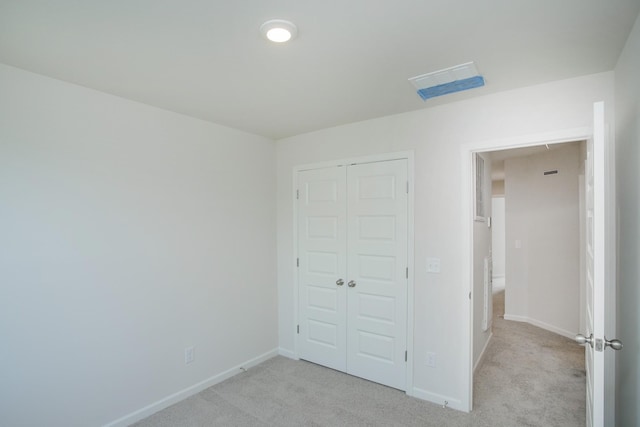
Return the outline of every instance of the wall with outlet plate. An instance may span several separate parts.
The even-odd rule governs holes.
[[[470,277],[464,266],[464,225],[472,216],[462,210],[462,154],[467,143],[490,140],[501,141],[591,125],[592,102],[613,99],[613,72],[608,72],[515,90],[301,135],[274,142],[267,139],[0,65],[0,275],[0,327],[3,386],[0,390],[0,425],[125,425],[271,355],[279,344],[281,354],[295,357],[293,266],[293,167],[298,164],[408,150],[415,151],[415,245],[414,352],[408,357],[414,372],[412,395],[466,410],[470,401],[468,378],[471,357],[469,303]],[[440,273],[427,273],[426,258],[439,259]]]
[[[274,353],[277,343],[275,228],[275,151],[273,141],[9,67],[0,64],[0,316],[0,377],[0,425],[98,426],[107,424],[126,425],[233,373]],[[185,355],[194,360],[185,365]]]
[[[468,411],[470,400],[469,375],[472,357],[470,341],[471,327],[469,291],[471,280],[466,261],[470,255],[466,251],[467,237],[463,231],[473,219],[472,212],[463,212],[462,190],[471,183],[462,182],[463,154],[467,145],[476,143],[491,148],[493,141],[507,145],[509,141],[536,138],[561,130],[592,127],[593,102],[603,100],[611,106],[613,99],[613,72],[607,72],[533,86],[392,116],[345,125],[284,139],[277,142],[278,182],[278,260],[280,353],[295,358],[295,330],[293,212],[293,169],[296,165],[385,153],[412,150],[415,154],[415,259],[414,320],[414,353],[408,357],[413,369],[413,389],[408,393],[442,404],[446,400],[451,407]],[[427,273],[426,258],[440,258],[442,271],[438,274]],[[436,368],[426,365],[427,353],[436,353]]]

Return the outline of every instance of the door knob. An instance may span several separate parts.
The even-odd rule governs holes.
[[[622,349],[623,345],[621,341],[617,339],[607,340],[605,336],[605,348],[607,347],[611,347],[612,349],[617,351],[621,349]]]
[[[592,347],[593,347],[593,334],[591,334],[588,338],[581,334],[577,334],[574,339],[577,343],[581,345],[588,344]]]
[[[356,282],[352,280],[348,282],[348,286],[352,288],[356,286]]]
[[[336,285],[339,286],[343,286],[344,282],[343,279],[339,279],[336,281]]]

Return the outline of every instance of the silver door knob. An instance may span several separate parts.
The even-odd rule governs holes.
[[[623,345],[621,341],[617,339],[607,340],[605,336],[605,348],[607,347],[611,347],[612,349],[617,351],[621,349],[622,349]]]
[[[343,279],[339,279],[336,281],[336,285],[339,286],[343,286],[344,282]]]
[[[352,288],[356,286],[356,282],[352,280],[348,282],[348,286]]]
[[[592,347],[593,347],[593,334],[591,334],[588,338],[581,334],[577,334],[574,339],[577,343],[581,345],[588,344]]]

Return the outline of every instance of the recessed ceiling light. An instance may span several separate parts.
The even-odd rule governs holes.
[[[264,37],[273,42],[280,43],[286,42],[296,37],[297,33],[297,29],[295,25],[289,21],[278,19],[274,19],[264,22],[260,28],[260,30]]]

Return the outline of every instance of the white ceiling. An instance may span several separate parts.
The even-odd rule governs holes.
[[[0,62],[24,69],[202,119],[276,139],[341,124],[425,108],[478,95],[613,69],[640,8],[639,0],[545,0],[525,1],[503,0],[314,0],[0,0]],[[474,60],[486,83],[486,87],[422,102],[407,78]],[[298,38],[286,45],[273,45],[262,38],[258,29],[264,21],[274,18],[291,19],[299,28]]]

